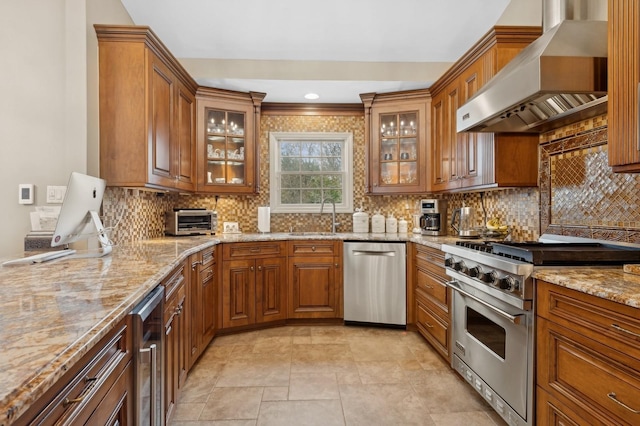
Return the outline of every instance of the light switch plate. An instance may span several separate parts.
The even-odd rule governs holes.
[[[19,184],[19,193],[18,191],[19,198],[18,200],[19,204],[34,204],[34,184]]]
[[[66,186],[55,186],[47,185],[47,192],[46,203],[57,203],[59,204],[63,202],[64,196],[66,192]]]

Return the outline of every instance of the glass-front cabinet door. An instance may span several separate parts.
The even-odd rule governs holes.
[[[426,167],[427,128],[427,121],[426,112],[429,99],[418,93],[415,97],[409,96],[407,100],[402,100],[395,97],[387,101],[384,95],[375,95],[374,99],[368,98],[363,98],[366,112],[365,119],[369,118],[368,128],[369,128],[368,148],[369,156],[367,189],[370,194],[401,194],[422,193],[428,190]]]
[[[256,139],[255,123],[259,122],[260,105],[265,94],[232,92],[208,88],[199,88],[197,94],[198,126],[198,171],[197,192],[215,194],[249,194],[258,192],[256,177]]]
[[[212,185],[244,185],[246,175],[245,130],[246,120],[245,113],[220,110],[207,108],[205,111],[206,121],[206,183]]]
[[[417,136],[418,132],[418,112],[406,112],[408,113],[386,114],[380,114],[380,134],[379,138],[380,144],[379,150],[381,154],[380,167],[380,179],[382,184],[387,185],[415,185],[418,179],[418,155],[419,149]]]

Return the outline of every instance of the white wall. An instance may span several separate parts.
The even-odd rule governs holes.
[[[118,0],[21,0],[0,2],[0,53],[4,59],[0,71],[0,153],[0,207],[2,211],[0,222],[0,258],[22,254],[24,237],[30,229],[29,213],[34,207],[17,204],[19,183],[32,183],[36,186],[35,197],[36,205],[46,205],[46,185],[66,185],[71,170],[98,175],[97,98],[97,54],[87,55],[88,49],[97,50],[94,33],[93,38],[87,37],[89,21],[130,24],[131,20]]]

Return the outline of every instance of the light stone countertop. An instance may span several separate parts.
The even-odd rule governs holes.
[[[618,267],[603,267],[599,268],[591,267],[536,267],[534,271],[534,278],[546,281],[564,287],[640,309],[640,276],[624,272],[622,266]],[[640,310],[637,315],[640,317]]]
[[[327,239],[377,241],[411,241],[439,249],[442,243],[455,241],[455,237],[423,237],[419,235],[355,234],[348,233],[321,235],[310,233],[299,235],[284,233],[243,234],[189,237],[168,237],[115,246],[111,254],[103,258],[72,259],[67,257],[40,264],[0,266],[0,284],[3,288],[0,303],[0,425],[5,426],[13,422],[53,385],[67,370],[77,362],[179,264],[190,255],[210,246],[224,242],[244,242],[301,239]]]
[[[64,258],[41,264],[4,266],[0,267],[0,284],[4,290],[0,302],[0,426],[6,426],[16,419],[107,333],[164,278],[189,255],[218,243],[308,239],[317,239],[375,241],[406,241],[440,249],[442,244],[456,242],[455,236],[432,237],[410,234],[361,234],[347,233],[329,234],[305,233],[301,235],[285,233],[261,234],[224,234],[213,236],[187,237],[169,237],[115,246],[111,255],[103,258],[70,259]],[[635,307],[640,307],[640,276],[623,273],[621,268],[536,268],[536,278]]]

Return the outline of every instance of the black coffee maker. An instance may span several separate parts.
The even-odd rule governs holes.
[[[421,202],[421,211],[422,215],[420,219],[420,226],[422,235],[438,236],[447,235],[447,200],[429,199],[423,199]]]

